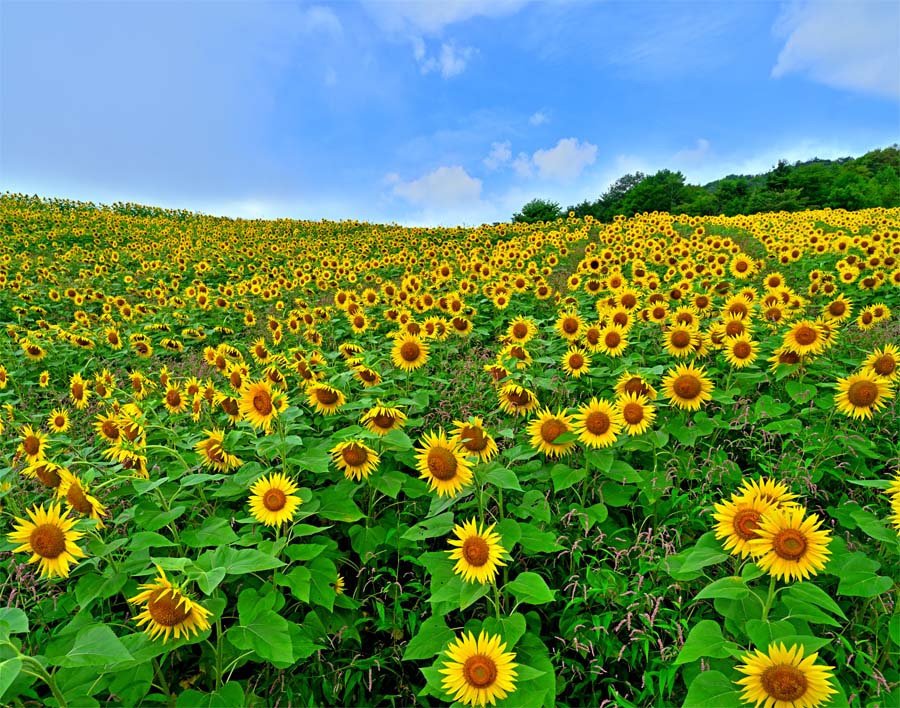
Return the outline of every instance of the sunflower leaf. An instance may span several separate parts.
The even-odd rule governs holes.
[[[718,671],[705,671],[698,675],[691,683],[682,708],[706,708],[710,706],[717,706],[717,708],[739,708],[742,704],[739,691],[737,691],[735,686],[725,675]]]
[[[518,603],[525,603],[534,605],[545,604],[554,601],[554,591],[549,588],[542,576],[530,571],[528,572],[520,573],[514,580],[507,584],[506,588],[511,592],[516,599]]]
[[[132,656],[125,646],[108,626],[95,624],[82,628],[77,634],[74,645],[71,650],[56,663],[63,668],[71,668],[89,666],[101,666],[120,663],[133,660]]]

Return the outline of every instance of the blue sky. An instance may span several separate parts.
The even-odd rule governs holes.
[[[490,0],[411,2],[59,2],[3,0],[0,11],[0,190],[105,202],[132,201],[242,217],[350,218],[407,224],[474,224],[506,219],[532,197],[552,198],[564,206],[597,196],[625,172],[677,169],[699,184],[735,172],[764,172],[777,161],[855,155],[900,141],[900,2],[611,2]]]

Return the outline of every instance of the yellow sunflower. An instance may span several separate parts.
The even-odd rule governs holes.
[[[548,407],[538,411],[535,418],[528,425],[527,431],[531,438],[532,447],[550,458],[565,456],[571,453],[575,445],[575,436],[571,435],[572,439],[557,443],[556,440],[568,433],[572,433],[573,429],[571,417],[565,414],[562,410],[558,410],[556,414],[552,413]]]
[[[163,569],[157,566],[158,576],[151,582],[139,586],[140,593],[127,601],[132,604],[144,604],[143,610],[134,618],[139,626],[146,625],[144,631],[153,639],[161,635],[165,644],[172,635],[176,641],[182,637],[186,639],[191,636],[210,629],[209,619],[211,612],[189,598],[182,589],[172,584],[167,578]]]
[[[894,382],[900,379],[900,349],[896,346],[892,344],[887,344],[880,348],[876,348],[865,360],[861,367],[891,382]]]
[[[345,478],[357,480],[367,479],[374,470],[379,466],[380,460],[378,453],[359,441],[345,441],[338,444],[330,450],[335,465],[344,472]]]
[[[18,447],[19,453],[24,455],[28,463],[32,463],[42,459],[46,456],[47,442],[47,436],[39,430],[34,429],[31,425],[26,425],[21,428],[21,441]]]
[[[726,359],[733,368],[741,369],[746,367],[753,363],[758,356],[758,351],[757,344],[746,335],[726,338],[724,342],[724,350]]]
[[[794,352],[799,355],[819,355],[825,350],[826,340],[821,328],[817,322],[810,320],[801,320],[791,324],[790,328],[784,335],[782,347]]]
[[[579,378],[590,371],[591,357],[585,350],[578,347],[572,347],[562,356],[562,367],[566,374],[574,378]]]
[[[65,433],[70,427],[70,418],[67,410],[63,408],[54,408],[47,420],[47,425],[52,432],[59,433]]]
[[[70,380],[70,395],[76,408],[80,410],[84,409],[87,405],[91,393],[87,385],[88,382],[78,373],[74,373]]]
[[[58,488],[61,482],[61,473],[63,469],[60,465],[49,461],[45,459],[40,459],[28,465],[22,472],[26,477],[39,479],[46,487],[53,488]]]
[[[324,415],[331,415],[344,405],[346,401],[346,397],[342,391],[328,384],[322,382],[318,382],[307,386],[306,391],[308,403],[318,412]]]
[[[834,399],[837,410],[848,417],[872,419],[873,413],[884,407],[886,401],[892,398],[894,394],[893,386],[889,380],[877,375],[870,369],[866,369],[861,372],[845,378],[840,378],[837,383],[837,392]]]
[[[99,521],[98,527],[103,527],[102,517],[107,515],[105,507],[94,497],[89,493],[89,489],[82,481],[69,471],[61,468],[59,472],[61,481],[57,491],[57,499],[66,501],[68,508]]]
[[[513,320],[509,325],[507,329],[507,337],[514,342],[521,344],[525,344],[537,335],[538,329],[534,321],[528,318],[520,316]]]
[[[567,341],[573,342],[577,340],[580,336],[584,327],[584,321],[578,313],[574,312],[567,312],[560,315],[555,324],[555,328],[560,336]]]
[[[449,540],[449,545],[456,547],[449,552],[451,560],[455,560],[454,572],[468,582],[484,583],[494,583],[500,566],[506,565],[502,559],[507,553],[502,546],[499,534],[493,532],[494,524],[485,529],[473,519],[461,525],[455,525],[453,532],[457,538]]]
[[[490,461],[498,452],[498,447],[492,436],[485,431],[483,420],[479,417],[473,417],[466,422],[454,421],[455,428],[451,440],[461,446],[468,455],[476,457],[483,462]]]
[[[642,434],[650,428],[655,420],[656,410],[645,395],[633,393],[629,393],[618,398],[616,402],[616,406],[620,414],[623,426],[628,436],[637,436]]]
[[[796,494],[791,493],[787,485],[762,477],[758,479],[745,479],[737,491],[737,495],[751,499],[762,499],[765,503],[783,506],[796,503],[792,500],[798,498]]]
[[[238,407],[242,419],[249,422],[255,428],[260,428],[268,433],[271,429],[272,424],[277,415],[287,407],[287,401],[282,393],[273,391],[271,384],[265,378],[257,381],[249,381],[242,387]]]
[[[748,541],[748,547],[757,565],[774,577],[785,581],[806,579],[824,568],[828,559],[831,536],[829,530],[819,530],[822,522],[815,513],[804,518],[806,510],[797,504],[784,507],[770,509],[762,517],[756,532],[759,537]]]
[[[517,416],[532,411],[538,404],[538,398],[529,390],[512,382],[508,382],[502,385],[498,392],[499,403],[501,410],[509,414]]]
[[[712,383],[705,375],[705,371],[702,366],[698,368],[693,365],[679,365],[674,370],[670,369],[662,382],[667,396],[673,405],[686,410],[698,410],[703,404],[711,399],[711,392],[714,388]]]
[[[180,389],[179,385],[169,380],[163,398],[163,403],[165,407],[171,414],[175,414],[183,412],[187,406],[187,402]]]
[[[700,336],[699,332],[695,328],[685,325],[673,325],[663,334],[663,342],[666,350],[672,357],[683,358],[692,354],[699,342]]]
[[[454,496],[465,486],[471,484],[472,478],[471,468],[462,449],[456,442],[448,440],[442,429],[435,433],[426,433],[422,439],[423,447],[417,451],[417,469],[420,473],[420,478],[427,480],[432,491],[436,491],[439,496]]]
[[[223,446],[225,435],[224,431],[218,428],[210,430],[203,430],[207,437],[201,440],[194,446],[194,450],[200,455],[202,466],[221,472],[226,472],[241,465],[242,461],[236,456],[225,451]]]
[[[77,563],[79,558],[87,557],[76,542],[85,534],[72,530],[78,520],[68,517],[68,511],[60,515],[60,504],[51,504],[46,512],[43,505],[26,510],[31,521],[15,518],[17,524],[7,537],[9,542],[21,544],[12,552],[32,552],[29,563],[39,563],[41,575],[48,577],[57,576],[65,578],[69,576],[69,566]]]
[[[517,674],[514,653],[506,652],[506,643],[502,642],[500,635],[489,635],[481,630],[477,640],[471,632],[465,633],[447,648],[445,653],[449,659],[439,671],[443,674],[442,687],[454,700],[470,706],[484,706],[488,703],[494,705],[497,699],[502,699],[514,691]]]
[[[578,411],[574,418],[574,430],[578,435],[578,440],[587,446],[593,448],[603,448],[612,445],[616,440],[623,425],[623,421],[620,411],[608,401],[593,397],[590,402],[579,407]]]
[[[367,430],[382,437],[395,428],[399,429],[403,427],[407,418],[406,414],[400,409],[395,407],[385,406],[379,399],[375,406],[362,415],[360,422]]]
[[[416,370],[424,365],[427,361],[429,353],[429,344],[416,335],[405,334],[396,338],[391,353],[391,359],[395,366],[407,372]]]
[[[625,371],[617,380],[614,390],[617,396],[624,396],[625,394],[632,393],[646,396],[649,401],[654,401],[657,397],[657,391],[639,374],[635,374]]]
[[[622,354],[628,346],[627,334],[625,329],[616,324],[610,324],[601,330],[597,346],[599,351],[609,356],[616,357]]]
[[[292,519],[302,501],[295,493],[298,489],[297,485],[282,473],[273,473],[267,477],[262,477],[251,486],[251,495],[249,503],[252,516],[259,522],[268,526],[276,526]]]
[[[793,645],[788,649],[781,642],[769,644],[766,653],[759,650],[742,656],[743,664],[737,667],[738,671],[747,675],[736,682],[743,687],[741,698],[743,702],[757,706],[762,703],[768,708],[817,708],[824,705],[836,691],[829,682],[833,679],[833,667],[815,663],[819,653],[804,656],[802,645]]]
[[[745,497],[735,494],[730,500],[719,504],[714,504],[714,511],[713,518],[718,522],[715,528],[715,537],[724,540],[724,549],[733,555],[738,555],[743,559],[750,553],[749,542],[760,537],[757,533],[763,514],[774,507],[774,503],[770,502],[758,497]]]

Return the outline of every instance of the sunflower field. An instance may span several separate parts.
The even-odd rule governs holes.
[[[0,206],[0,705],[25,706],[437,706],[884,707],[900,705],[900,411],[900,209],[840,210],[695,218],[654,212],[607,223],[571,217],[550,223],[426,229],[350,221],[236,220],[120,203],[108,206],[5,194]]]

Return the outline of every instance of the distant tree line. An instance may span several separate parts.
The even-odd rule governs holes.
[[[683,173],[664,169],[652,175],[637,172],[621,177],[595,201],[587,201],[562,209],[558,203],[541,199],[532,200],[513,216],[513,222],[552,221],[571,212],[582,218],[589,215],[602,222],[611,222],[616,215],[632,216],[640,212],[662,211],[687,214],[692,216],[749,214],[772,211],[796,211],[808,209],[837,208],[852,210],[876,207],[900,207],[900,149],[896,144],[888,148],[871,151],[860,157],[831,160],[816,159],[791,164],[782,159],[770,171],[760,175],[731,175],[702,186],[686,184]]]

